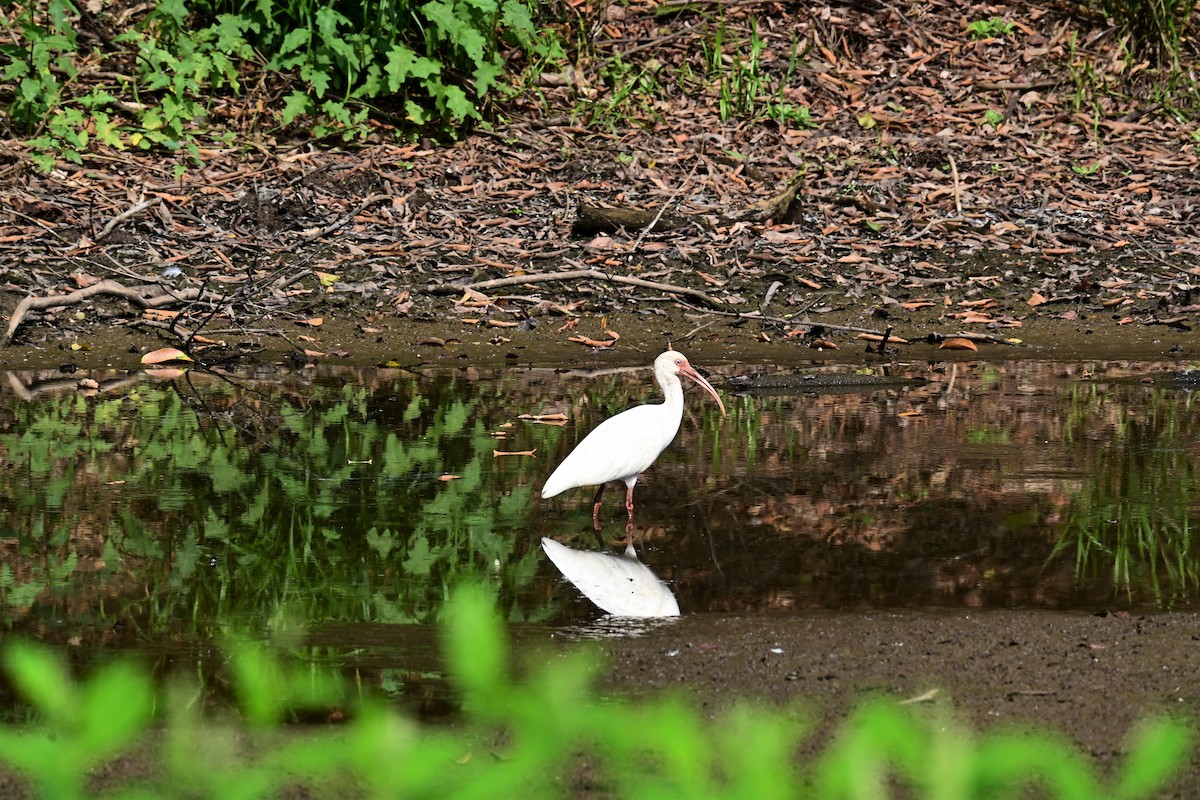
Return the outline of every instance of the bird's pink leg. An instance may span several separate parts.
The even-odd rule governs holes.
[[[599,520],[599,516],[601,501],[605,486],[605,485],[601,483],[594,497],[593,516],[594,530],[598,532],[601,530],[601,525]]]
[[[627,488],[626,499],[626,503],[625,503],[628,516],[628,521],[630,525],[632,525],[634,512],[634,502],[633,498],[634,492],[634,485],[628,485]]]
[[[626,527],[626,545],[627,549],[633,547],[633,536],[634,526],[632,518],[629,518]]]

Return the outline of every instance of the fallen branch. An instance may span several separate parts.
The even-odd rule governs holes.
[[[94,242],[100,242],[107,238],[118,225],[125,220],[141,212],[157,205],[162,202],[160,197],[155,197],[139,203],[131,207],[112,218],[94,237]]]
[[[550,273],[539,273],[495,279],[467,284],[428,285],[426,291],[437,294],[447,294],[467,290],[483,291],[506,286],[554,281],[568,281],[584,279],[593,279],[634,286],[659,291],[670,294],[683,295],[695,298],[716,309],[730,308],[729,304],[718,300],[699,290],[622,275],[616,275],[593,269],[581,269]]]
[[[146,286],[135,288],[127,287],[113,280],[105,280],[65,295],[52,295],[44,297],[28,296],[17,305],[10,319],[8,327],[0,341],[0,347],[5,347],[10,344],[15,333],[29,311],[34,310],[42,310],[78,304],[97,295],[105,295],[125,298],[129,303],[140,309],[155,308],[179,302],[189,302],[199,299],[203,292],[201,288],[186,289],[173,294],[169,293],[150,297],[143,296],[144,292],[155,287]]]

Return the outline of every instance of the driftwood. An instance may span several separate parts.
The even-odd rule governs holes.
[[[78,304],[96,295],[105,295],[125,298],[132,305],[140,309],[155,308],[173,303],[188,302],[199,299],[204,289],[191,288],[172,293],[167,293],[146,297],[147,292],[162,290],[156,286],[128,287],[114,280],[102,280],[95,284],[64,295],[53,295],[42,297],[28,296],[19,303],[11,316],[7,330],[0,339],[0,347],[8,346],[27,313],[32,310],[42,310]]]
[[[630,234],[649,230],[652,225],[654,231],[673,231],[697,224],[709,229],[711,225],[704,218],[630,208],[611,208],[596,206],[581,201],[577,208],[576,218],[572,226],[572,236],[590,236],[603,233],[616,233],[622,230]]]
[[[628,234],[638,233],[643,236],[652,231],[672,231],[694,226],[707,230],[713,229],[712,220],[707,216],[664,213],[664,209],[648,210],[625,207],[601,207],[582,201],[578,204],[575,222],[572,226],[572,236],[588,236],[604,233],[615,233],[623,231]],[[803,173],[798,171],[791,177],[780,191],[774,195],[718,217],[719,224],[731,224],[739,222],[765,223],[770,220],[794,220],[799,212],[797,196],[803,180]]]
[[[721,217],[723,223],[746,222],[764,223],[770,220],[783,221],[793,221],[798,215],[798,207],[797,196],[803,181],[803,172],[797,171],[777,194],[749,205],[742,209],[732,212]]]

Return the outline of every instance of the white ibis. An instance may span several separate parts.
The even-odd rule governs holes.
[[[679,375],[685,375],[703,387],[717,402],[724,417],[725,409],[717,391],[690,364],[687,358],[679,352],[669,350],[656,357],[654,364],[655,378],[665,397],[664,403],[637,406],[603,422],[587,435],[547,479],[541,493],[543,498],[550,498],[568,489],[583,486],[600,485],[594,497],[593,518],[595,529],[600,531],[599,512],[602,495],[607,482],[619,480],[626,484],[626,508],[628,516],[628,530],[632,531],[634,487],[640,475],[651,465],[674,438],[682,421],[683,393]]]

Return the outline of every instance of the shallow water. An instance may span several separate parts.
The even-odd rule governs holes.
[[[601,549],[591,529],[591,490],[580,488],[543,502],[535,490],[574,443],[603,418],[655,396],[647,369],[388,370],[322,368],[310,371],[154,378],[135,372],[92,372],[101,389],[81,393],[74,377],[10,372],[0,384],[0,612],[5,628],[71,644],[208,640],[214,633],[433,621],[450,587],[465,577],[487,581],[512,622],[592,627],[602,613],[564,581],[538,545],[544,536],[581,550]],[[681,434],[637,486],[638,557],[675,595],[682,613],[773,609],[934,607],[1110,609],[1189,608],[1197,593],[1195,457],[1200,445],[1189,375],[1180,381],[1169,364],[1113,362],[1072,364],[1026,361],[809,367],[795,387],[741,392],[728,381],[734,374],[778,377],[764,368],[713,370],[730,414],[724,420],[701,391],[688,391]],[[625,536],[621,491],[606,494],[604,538],[614,545]],[[521,420],[520,415],[566,414],[566,425]]]

